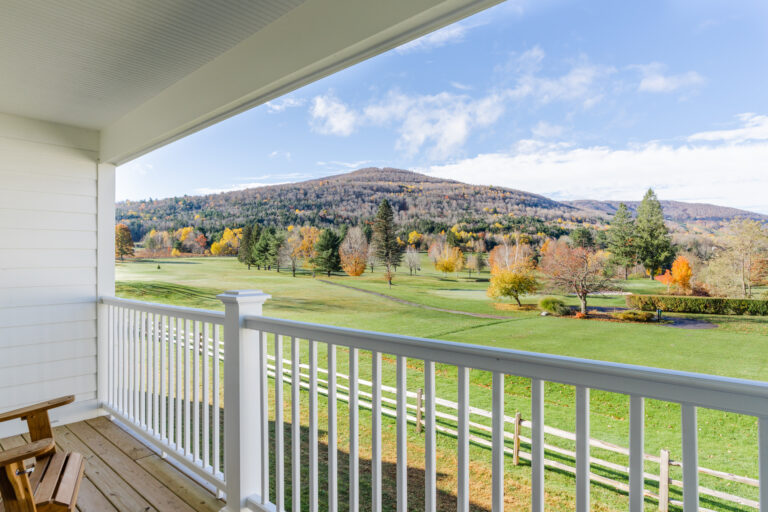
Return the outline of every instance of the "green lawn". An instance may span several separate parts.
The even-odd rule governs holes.
[[[434,307],[503,316],[503,319],[487,319],[446,313],[404,305],[374,295],[321,282],[305,273],[293,279],[289,272],[250,271],[231,258],[194,258],[117,263],[118,296],[211,309],[223,309],[215,295],[226,289],[260,288],[274,297],[264,307],[268,316],[470,343],[754,379],[764,378],[768,365],[768,320],[761,318],[706,317],[720,326],[709,330],[683,330],[665,326],[540,317],[537,313],[497,310],[485,294],[489,274],[446,276],[433,272],[426,258],[418,275],[409,277],[407,269],[399,268],[392,289],[388,288],[379,271],[356,278],[333,276],[332,281]],[[755,419],[712,411],[700,411],[700,465],[757,478],[757,428]],[[593,437],[628,446],[628,400],[625,396],[593,391],[591,401]],[[666,447],[677,461],[681,458],[679,405],[648,401],[646,419],[646,451],[653,454]],[[546,424],[569,430],[574,428],[574,392],[570,386],[546,385]],[[530,418],[529,381],[509,376],[506,381],[506,411],[511,417],[517,411]],[[548,508],[569,510],[573,481],[569,476],[547,471]],[[440,435],[440,487],[448,494],[454,487],[455,439]],[[490,408],[490,375],[473,371],[471,393],[473,406]],[[602,503],[606,511],[626,509],[626,496],[593,484],[593,501]],[[438,366],[438,396],[456,400],[456,369]],[[701,485],[757,499],[755,489],[702,476]],[[634,293],[658,293],[664,285],[648,280],[622,282],[623,288]],[[525,467],[513,467],[508,463],[510,494],[516,486],[526,487],[529,473]],[[409,361],[409,389],[414,390],[424,385],[420,361]],[[491,457],[487,450],[474,446],[471,455],[479,461],[473,472],[483,476]],[[623,296],[607,296],[590,299],[590,306],[624,306]],[[384,383],[394,386],[394,366],[385,358]],[[424,445],[418,433],[411,432],[415,461]],[[626,465],[626,458],[601,452],[594,455]],[[483,488],[473,489],[473,502],[486,503]],[[370,375],[365,353],[361,357],[361,378]],[[702,500],[704,507],[723,509],[724,503]],[[394,440],[393,423],[386,423],[384,436]],[[339,371],[346,371],[346,356],[340,350]],[[566,441],[547,438],[548,442],[572,449]],[[534,304],[539,298],[530,296],[523,301]],[[344,428],[340,431],[339,447],[343,447]],[[394,461],[394,452],[386,454],[387,461]],[[577,304],[574,297],[566,297],[567,302]],[[653,510],[656,504],[648,501],[647,508]],[[520,497],[510,506],[523,504]],[[320,350],[322,365],[326,355]]]

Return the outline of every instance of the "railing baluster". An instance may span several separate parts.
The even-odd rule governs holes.
[[[691,512],[698,511],[699,503],[698,476],[698,453],[697,430],[697,411],[694,405],[683,404],[681,407],[682,419],[683,483],[683,508],[684,512]]]
[[[500,372],[494,372],[492,380],[492,450],[492,512],[502,512],[504,508],[504,433],[505,428],[504,409],[504,374]]]
[[[148,332],[147,336],[148,350],[148,393],[147,397],[148,417],[148,429],[152,434],[156,434],[157,430],[157,416],[156,412],[157,398],[156,378],[157,374],[157,364],[156,360],[157,348],[157,313],[151,313],[151,328]]]
[[[192,413],[192,402],[193,390],[191,389],[192,381],[191,363],[193,344],[193,334],[190,320],[186,319],[184,323],[184,329],[183,348],[185,357],[184,362],[183,394],[184,398],[184,443],[185,453],[188,458],[192,455],[191,432],[191,427],[193,422]]]
[[[397,464],[396,468],[397,472],[396,480],[397,490],[397,508],[398,512],[403,512],[407,510],[408,501],[407,492],[407,477],[408,473],[407,452],[407,375],[406,358],[403,356],[397,356],[396,369],[396,386],[397,390],[396,395],[397,409],[396,413],[397,447]]]
[[[576,508],[576,512],[589,512],[590,508],[590,448],[589,444],[590,430],[590,389],[582,386],[576,386],[576,393]]]
[[[122,383],[122,396],[121,410],[126,417],[130,417],[130,377],[129,373],[130,367],[130,340],[129,336],[130,330],[130,312],[126,307],[122,312],[122,357],[122,373],[121,377]]]
[[[141,375],[140,371],[141,363],[141,319],[142,313],[135,310],[134,321],[132,326],[133,340],[133,354],[134,356],[132,369],[133,371],[133,408],[132,412],[134,422],[142,425],[140,412],[141,406],[140,392],[141,386]]]
[[[261,465],[262,487],[263,492],[262,497],[262,503],[266,504],[269,503],[269,427],[268,378],[267,339],[268,333],[262,331],[259,336],[260,344],[260,354],[261,368],[259,368],[260,376],[260,397],[261,419],[261,450],[262,456]]]
[[[116,325],[116,307],[109,305],[107,311],[108,311],[109,331],[109,341],[108,345],[109,349],[109,373],[108,377],[109,387],[109,391],[108,395],[109,405],[116,408],[116,392],[115,394],[116,387],[115,383],[117,374],[116,369],[116,350],[117,346]]]
[[[146,379],[147,371],[146,357],[147,343],[146,341],[148,313],[143,311],[140,315],[140,321],[138,326],[139,330],[139,357],[137,370],[139,374],[139,422],[143,429],[147,427],[146,407],[147,387]]]
[[[327,379],[328,401],[327,400],[328,408],[328,463],[327,467],[328,475],[328,508],[329,512],[336,512],[338,509],[338,487],[337,432],[337,405],[336,360],[336,346],[328,342],[327,347],[327,367],[328,375]]]
[[[200,399],[200,352],[201,346],[199,321],[193,321],[193,336],[191,345],[193,350],[193,370],[192,374],[193,380],[191,397],[191,402],[193,410],[193,432],[192,436],[193,442],[192,447],[193,457],[196,462],[200,462],[200,410],[202,403]]]
[[[203,463],[204,467],[210,466],[215,467],[210,457],[210,445],[211,441],[210,434],[210,421],[211,409],[210,405],[211,399],[210,395],[211,389],[210,382],[211,378],[210,357],[211,359],[210,328],[210,324],[206,321],[203,325],[202,356],[202,393],[203,409],[202,428],[203,432],[202,439]]]
[[[457,411],[458,419],[457,442],[458,459],[457,472],[457,508],[458,512],[469,512],[469,368],[461,366],[458,369],[458,407]]]
[[[358,348],[349,348],[349,434],[350,438],[349,445],[349,508],[350,512],[359,512],[359,409],[358,380],[359,376],[358,363]]]
[[[309,373],[310,377],[309,404],[309,506],[310,512],[318,512],[318,430],[317,363],[317,343],[313,340],[309,338]],[[298,371],[297,367],[294,371]]]
[[[175,436],[176,448],[179,452],[183,452],[183,385],[183,349],[182,328],[183,322],[182,318],[177,318],[176,321],[175,345],[176,349],[176,388],[175,392],[176,402],[176,415]]]
[[[425,398],[425,412],[424,416],[425,420],[425,512],[436,512],[436,429],[435,406],[435,365],[434,361],[424,360]]]
[[[382,511],[382,491],[381,454],[382,450],[381,437],[381,353],[375,350],[372,354],[372,427],[371,431],[372,441],[372,459],[371,466],[372,474],[371,488],[372,510],[376,512]]]
[[[168,346],[167,339],[169,330],[168,327],[168,317],[164,315],[161,318],[162,325],[160,345],[160,398],[160,439],[167,440],[167,420],[168,400],[169,394],[167,385],[169,372],[168,365]]]
[[[630,512],[642,512],[644,504],[644,398],[636,395],[630,395],[630,423],[629,488],[629,500]]]
[[[531,382],[531,420],[532,424],[531,435],[531,471],[532,473],[531,484],[532,501],[531,508],[533,512],[544,512],[544,397],[544,382],[540,379],[533,378]]]
[[[127,367],[128,377],[128,412],[127,416],[134,422],[136,418],[135,411],[135,402],[136,396],[135,389],[135,370],[136,366],[135,351],[135,310],[129,310],[128,313],[129,317],[128,328],[128,363]]]
[[[213,329],[213,347],[212,368],[213,378],[212,403],[213,417],[212,452],[214,473],[223,472],[223,468],[220,449],[221,443],[221,418],[220,399],[222,390],[221,385],[220,367],[221,365],[221,338],[223,326],[215,325]]]
[[[283,398],[283,343],[282,336],[275,333],[274,337],[275,375],[274,379],[275,415],[275,456],[276,466],[275,470],[276,506],[277,512],[282,512],[284,509],[284,483],[285,478],[284,465],[284,428],[283,409],[284,405]]]
[[[292,491],[292,512],[299,512],[301,504],[301,433],[300,410],[300,385],[301,381],[300,370],[300,342],[298,338],[292,336],[291,341],[291,375],[292,379],[291,388],[291,421],[292,477],[291,483]]]
[[[759,483],[759,494],[760,512],[768,512],[768,417],[760,417],[758,420],[758,435]]]

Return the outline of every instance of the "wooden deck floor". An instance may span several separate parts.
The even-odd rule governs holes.
[[[75,451],[81,453],[86,461],[85,475],[80,490],[77,509],[83,512],[137,511],[207,512],[218,511],[224,506],[224,502],[217,500],[213,494],[190,479],[135,438],[105,417],[54,428],[54,433],[58,447],[63,451]],[[22,435],[0,440],[0,448],[7,449],[27,443]]]

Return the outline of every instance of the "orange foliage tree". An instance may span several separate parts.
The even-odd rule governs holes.
[[[687,258],[683,256],[678,256],[673,263],[671,271],[672,283],[683,291],[689,291],[691,288],[692,268]]]
[[[134,255],[134,245],[130,230],[126,224],[121,223],[116,225],[115,230],[115,256],[120,258],[122,260],[126,255],[130,256]]]

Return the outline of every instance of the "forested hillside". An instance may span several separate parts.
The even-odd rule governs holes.
[[[588,201],[558,202],[537,194],[501,187],[471,185],[393,168],[365,168],[353,172],[303,182],[262,187],[216,194],[117,203],[117,221],[128,225],[135,240],[139,240],[152,229],[160,231],[191,226],[203,232],[210,238],[219,234],[227,227],[240,227],[254,223],[282,228],[292,225],[309,225],[320,227],[355,225],[372,219],[381,200],[387,198],[395,211],[395,222],[405,230],[412,228],[425,233],[438,232],[460,222],[481,231],[495,225],[499,228],[515,227],[522,231],[554,234],[566,222],[601,224],[613,215],[619,203],[615,201]],[[667,201],[662,203],[668,220],[684,223],[697,220],[718,221],[741,217],[764,219],[768,217],[725,207]],[[628,202],[629,209],[634,211],[639,203]]]
[[[372,219],[381,200],[387,197],[395,212],[395,221],[402,226],[418,226],[422,231],[429,232],[463,221],[487,223],[500,219],[523,218],[543,220],[583,218],[585,213],[576,208],[535,194],[506,188],[470,185],[455,181],[436,178],[404,170],[387,168],[367,168],[345,174],[297,183],[270,186],[203,196],[187,196],[156,200],[122,202],[117,205],[117,220],[128,225],[135,239],[139,239],[152,228],[159,230],[176,229],[185,226],[194,226],[208,233],[222,231],[224,227],[241,226],[256,222],[269,226],[282,227],[307,224],[319,227],[350,225]]]

